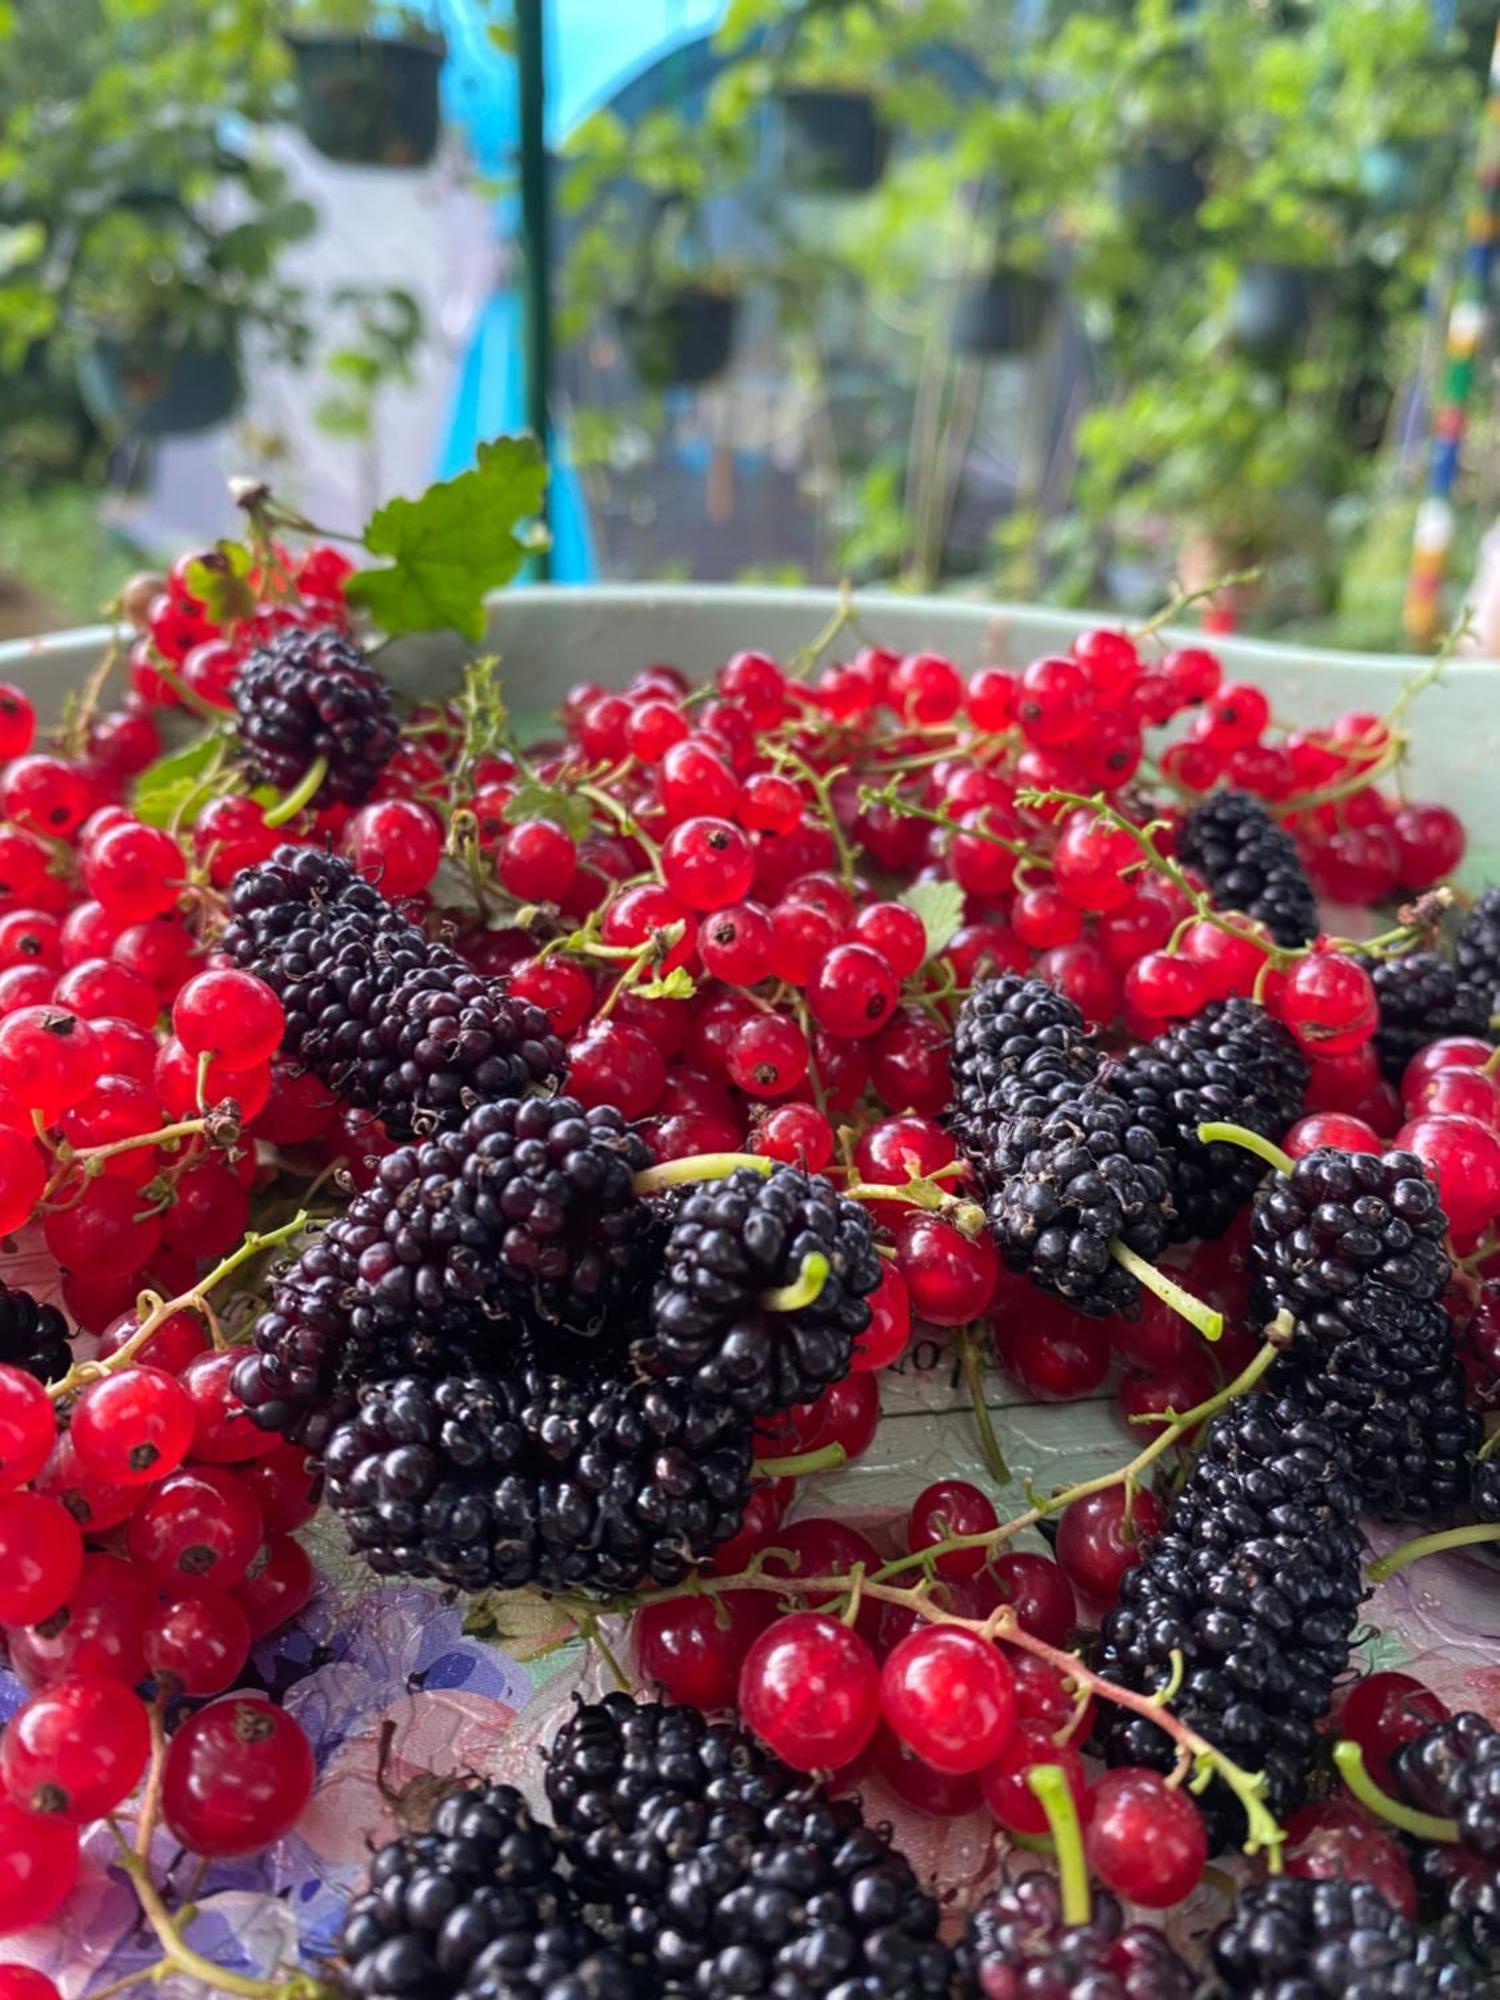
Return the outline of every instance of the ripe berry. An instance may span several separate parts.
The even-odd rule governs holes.
[[[57,1498],[21,1490],[0,1497],[0,1625],[28,1625],[48,1617],[67,1601],[79,1578],[83,1560],[82,1537],[77,1523]]]
[[[302,1611],[313,1596],[317,1578],[304,1547],[290,1535],[277,1535],[268,1540],[255,1555],[244,1579],[234,1589],[232,1596],[245,1614],[252,1640],[257,1640],[275,1630]]]
[[[970,1483],[956,1479],[942,1479],[924,1488],[913,1503],[906,1525],[906,1547],[914,1555],[951,1538],[986,1534],[998,1526],[998,1515],[988,1496]],[[946,1551],[931,1560],[939,1576],[964,1578],[977,1576],[985,1566],[986,1552],[982,1547]]]
[[[1074,661],[1060,657],[1046,657],[1028,665],[1021,676],[1017,704],[1017,718],[1028,743],[1046,749],[1075,741],[1086,732],[1089,724],[1089,686],[1083,670]]]
[[[746,1590],[692,1598],[680,1598],[642,1607],[631,1626],[637,1666],[642,1678],[661,1689],[663,1698],[709,1711],[733,1706],[745,1656],[774,1614],[774,1600],[766,1593]]]
[[[265,1698],[237,1695],[221,1699],[187,1717],[170,1741],[163,1769],[162,1815],[171,1833],[193,1853],[216,1858],[256,1852],[288,1831],[301,1814],[311,1794],[315,1773],[312,1751],[300,1724]]]
[[[791,780],[769,772],[753,773],[745,779],[737,811],[739,822],[747,831],[784,835],[792,833],[803,819],[803,797]]]
[[[0,1965],[0,2000],[61,2000],[59,1989],[46,1975],[24,1965],[6,1962]]]
[[[1068,1311],[1061,1303],[1038,1297],[1034,1310],[1028,1297],[1028,1315],[1013,1313],[997,1318],[997,1352],[1006,1371],[1035,1401],[1070,1401],[1091,1394],[1104,1380],[1110,1365],[1110,1343],[1103,1324]]]
[[[239,1482],[258,1504],[267,1534],[286,1535],[314,1518],[322,1476],[302,1446],[277,1440],[271,1453],[241,1466],[238,1473]]]
[[[177,994],[172,1007],[172,1032],[193,1058],[208,1055],[231,1072],[267,1064],[280,1046],[286,1023],[282,1005],[272,989],[250,973],[230,969],[204,971],[187,982]]]
[[[752,986],[768,975],[774,957],[776,936],[771,914],[755,902],[742,902],[717,909],[701,919],[697,934],[698,949],[706,971],[730,985]]]
[[[915,911],[900,902],[877,902],[863,907],[854,918],[852,929],[854,940],[871,948],[891,969],[898,981],[910,977],[919,969],[927,955],[927,940],[925,927]]]
[[[1056,890],[1083,911],[1101,913],[1119,908],[1130,901],[1136,890],[1135,872],[1142,861],[1139,847],[1130,835],[1085,810],[1071,816],[1062,830],[1053,858]]]
[[[496,858],[496,870],[502,885],[514,896],[524,902],[559,901],[565,895],[577,871],[578,856],[574,839],[562,826],[543,818],[511,826],[500,843]]]
[[[22,828],[52,837],[65,837],[84,822],[94,804],[87,781],[75,767],[61,759],[44,753],[29,753],[13,759],[0,770],[0,805],[6,818]]]
[[[104,1676],[132,1686],[144,1673],[142,1642],[145,1622],[155,1603],[155,1592],[144,1578],[119,1557],[97,1553],[85,1555],[79,1578],[65,1601],[46,1617],[31,1624],[7,1626],[5,1636],[12,1667],[28,1692],[52,1686],[74,1675]]]
[[[996,1645],[957,1626],[931,1625],[903,1638],[886,1659],[880,1681],[880,1706],[883,1717],[895,1734],[919,1757],[940,1771],[956,1775],[980,1770],[999,1754],[1015,1723],[1014,1682],[1008,1662]]]
[[[976,729],[986,734],[998,733],[1008,728],[1016,719],[1018,688],[1016,677],[1003,669],[986,667],[971,676],[967,689],[966,708],[970,719]]]
[[[911,1309],[909,1288],[899,1269],[892,1262],[884,1261],[880,1286],[866,1299],[872,1315],[870,1326],[855,1340],[851,1366],[851,1372],[875,1372],[894,1363],[905,1350],[911,1331]]]
[[[930,1212],[914,1211],[903,1218],[897,1232],[898,1266],[909,1287],[912,1308],[918,1317],[938,1326],[961,1326],[982,1315],[993,1296],[1000,1274],[999,1256],[987,1234],[968,1236],[952,1223]]]
[[[227,1590],[243,1577],[262,1540],[262,1521],[253,1498],[232,1472],[214,1467],[192,1467],[176,1472],[148,1495],[129,1521],[126,1541],[132,1561],[142,1564],[163,1589],[185,1584]]]
[[[854,1372],[823,1390],[812,1407],[819,1417],[818,1446],[837,1443],[842,1447],[846,1460],[851,1462],[863,1454],[873,1441],[880,1417],[880,1393],[877,1378],[870,1372]]]
[[[23,755],[29,750],[34,739],[36,724],[34,708],[28,697],[21,689],[10,683],[0,683],[0,759],[10,760]]]
[[[1375,1672],[1352,1686],[1338,1714],[1338,1733],[1359,1743],[1367,1769],[1382,1790],[1398,1791],[1391,1761],[1398,1750],[1448,1718],[1449,1710],[1436,1694],[1410,1675],[1397,1672]]]
[[[1414,803],[1400,807],[1392,817],[1391,831],[1396,841],[1400,886],[1415,892],[1429,887],[1453,872],[1462,860],[1466,849],[1466,834],[1462,822],[1450,809],[1435,803]]]
[[[1455,1235],[1465,1239],[1483,1229],[1500,1211],[1500,1134],[1470,1116],[1426,1114],[1406,1124],[1396,1134],[1394,1144],[1421,1157],[1438,1189],[1439,1199]]]
[[[87,892],[124,923],[136,923],[172,910],[184,886],[185,860],[177,842],[164,830],[131,821],[111,827],[84,857],[82,872]]]
[[[696,814],[725,819],[735,818],[740,798],[740,785],[729,765],[715,749],[700,741],[691,738],[671,746],[663,757],[657,772],[657,793],[664,813],[673,825]]]
[[[1087,1780],[1079,1753],[1069,1744],[1058,1744],[1045,1723],[1019,1720],[997,1757],[979,1774],[983,1801],[996,1820],[1010,1832],[1026,1835],[1039,1835],[1048,1832],[1048,1822],[1042,1804],[1026,1779],[1030,1769],[1048,1764],[1063,1771],[1080,1819],[1086,1819],[1089,1808]]]
[[[1091,1813],[1084,1837],[1088,1865],[1106,1886],[1120,1896],[1150,1909],[1164,1909],[1183,1900],[1199,1882],[1207,1857],[1207,1838],[1201,1815],[1188,1792],[1172,1788],[1155,1772],[1133,1768],[1108,1771],[1093,1788]]]
[[[1128,1521],[1125,1514],[1126,1494],[1123,1485],[1113,1486],[1071,1502],[1060,1515],[1056,1543],[1056,1558],[1075,1587],[1096,1600],[1113,1602],[1126,1571],[1139,1559],[1141,1544],[1160,1531],[1165,1514],[1150,1489],[1138,1489],[1131,1495]]]
[[[0,1019],[0,1079],[29,1111],[35,1111],[48,1126],[90,1094],[100,1073],[99,1049],[90,1024],[70,1011],[48,1004],[23,1008]]]
[[[78,1870],[78,1832],[71,1823],[60,1818],[21,1811],[7,1801],[0,1801],[0,1936],[46,1922],[66,1900],[76,1883]]]
[[[29,1484],[48,1459],[56,1437],[56,1418],[53,1406],[44,1386],[32,1375],[14,1366],[0,1366],[0,1492],[10,1492]]]
[[[1270,705],[1266,695],[1257,687],[1248,683],[1233,683],[1222,686],[1207,702],[1203,723],[1205,738],[1222,752],[1253,743],[1259,738],[1270,719]]]
[[[1212,981],[1202,965],[1190,957],[1153,950],[1128,968],[1123,983],[1123,1001],[1135,1014],[1152,1023],[1191,1019],[1206,1005],[1212,996]]]
[[[163,1598],[150,1615],[143,1632],[143,1651],[148,1672],[166,1690],[196,1698],[220,1694],[238,1678],[247,1660],[251,1639],[250,1623],[243,1605],[220,1590]]]
[[[22,1227],[34,1214],[46,1185],[47,1173],[40,1150],[34,1142],[8,1125],[0,1125],[0,1235],[10,1235]]]
[[[825,953],[811,968],[806,989],[807,1006],[817,1024],[830,1034],[858,1040],[878,1033],[895,1010],[899,996],[899,982],[889,963],[868,945],[842,942]]]
[[[727,1066],[731,1080],[752,1098],[771,1099],[787,1096],[802,1083],[807,1074],[810,1053],[805,1035],[795,1022],[785,1016],[758,1012],[745,1021],[729,1049]]]
[[[722,818],[694,817],[675,824],[662,847],[662,873],[668,890],[687,908],[699,912],[714,911],[742,901],[750,893],[755,873],[755,853],[749,838],[739,827]]]
[[[84,1823],[111,1811],[129,1795],[143,1772],[150,1749],[150,1732],[145,1709],[136,1693],[117,1679],[76,1673],[28,1699],[10,1720],[0,1740],[0,1780],[11,1803],[24,1810]]]
[[[1364,968],[1348,956],[1337,953],[1313,952],[1298,959],[1286,978],[1279,1000],[1279,1014],[1301,1046],[1311,1055],[1323,1057],[1347,1054],[1372,1039],[1380,1018],[1374,986]]]
[[[174,1376],[179,1375],[189,1362],[208,1348],[208,1332],[203,1322],[195,1312],[184,1310],[167,1316],[147,1338],[143,1346],[132,1354],[132,1361],[136,1366],[145,1365]],[[141,1326],[140,1316],[132,1311],[121,1315],[102,1333],[96,1357],[105,1360],[119,1351]]]
[[[881,1713],[881,1678],[871,1649],[860,1635],[837,1619],[817,1612],[797,1612],[776,1620],[751,1646],[741,1668],[738,1705],[745,1724],[794,1770],[836,1769],[858,1755],[872,1739]]]
[[[194,1439],[195,1412],[185,1388],[169,1374],[150,1366],[131,1365],[91,1383],[77,1400],[69,1432],[81,1469],[98,1479],[124,1486],[157,1483],[180,1465]]]
[[[758,1150],[767,1157],[802,1166],[812,1173],[821,1172],[834,1157],[835,1135],[827,1118],[812,1105],[795,1102],[774,1107],[761,1119],[756,1136]]]
[[[1332,1147],[1342,1151],[1379,1153],[1385,1150],[1384,1142],[1367,1122],[1348,1113],[1336,1112],[1318,1112],[1301,1119],[1282,1137],[1281,1146],[1294,1160],[1323,1147]]]
[[[42,1230],[48,1249],[66,1271],[98,1271],[124,1280],[129,1295],[131,1275],[145,1268],[161,1240],[161,1218],[141,1208],[141,1196],[130,1184],[118,1178],[99,1177],[87,1184],[86,1192],[68,1207],[46,1211]],[[120,1309],[117,1302],[109,1316]]]
[[[1057,1562],[1029,1551],[1005,1550],[991,1559],[988,1572],[998,1591],[1000,1601],[1011,1606],[1020,1628],[1054,1646],[1065,1646],[1078,1619],[1072,1585]]]
[[[628,1120],[638,1119],[654,1108],[666,1078],[666,1065],[654,1040],[641,1029],[610,1019],[593,1022],[569,1047],[569,1090],[587,1109],[600,1104],[614,1104]]]

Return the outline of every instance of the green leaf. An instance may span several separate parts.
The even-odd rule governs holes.
[[[169,827],[185,805],[211,781],[226,751],[225,739],[219,729],[211,728],[177,751],[156,761],[137,777],[132,794],[132,809],[143,822],[158,828]]]
[[[898,900],[918,914],[926,934],[926,959],[931,960],[945,948],[963,923],[964,892],[955,881],[918,881],[901,893]]]
[[[578,842],[585,837],[592,826],[592,810],[588,801],[574,794],[533,782],[525,782],[517,788],[505,805],[504,818],[510,825],[537,819],[547,819],[562,827]]]
[[[191,594],[204,606],[214,623],[226,625],[254,614],[257,608],[256,594],[248,579],[254,564],[253,553],[246,544],[220,539],[212,551],[191,561],[186,568],[186,582]]]
[[[692,998],[697,990],[695,982],[684,967],[678,966],[664,977],[655,978],[632,989],[642,999],[655,999],[685,1000]]]
[[[392,567],[363,570],[350,579],[347,594],[351,602],[364,607],[389,636],[452,627],[473,642],[483,637],[485,593],[512,580],[527,553],[518,529],[541,507],[547,469],[535,440],[526,436],[504,436],[479,444],[476,467],[433,486],[418,500],[395,499],[376,512],[365,529],[364,544],[373,555],[393,557]]]

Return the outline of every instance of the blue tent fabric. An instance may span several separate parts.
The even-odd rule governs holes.
[[[583,119],[610,99],[630,77],[671,49],[711,31],[725,11],[722,0],[550,0],[546,11],[548,145],[558,149]],[[466,0],[435,0],[434,17],[449,44],[442,85],[447,116],[463,133],[482,173],[513,176],[518,130],[515,62],[489,38],[484,12]],[[457,383],[448,431],[440,449],[438,475],[450,476],[472,464],[479,440],[524,425],[524,360],[521,303],[518,288],[498,290],[481,316]],[[552,493],[553,577],[560,582],[586,582],[598,574],[587,508],[578,477],[568,460],[566,435],[560,425],[553,441]],[[501,234],[512,237],[518,228],[518,202],[509,191],[497,202],[496,221]]]

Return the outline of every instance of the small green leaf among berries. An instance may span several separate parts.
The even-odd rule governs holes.
[[[939,956],[963,924],[965,895],[962,887],[954,880],[916,882],[903,891],[896,900],[914,911],[922,922],[926,936],[925,959],[930,960]]]

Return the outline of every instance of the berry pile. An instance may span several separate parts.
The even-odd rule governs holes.
[[[0,688],[0,1235],[30,1230],[60,1267],[62,1309],[0,1285],[0,1629],[26,1698],[0,1738],[0,1934],[62,1907],[89,1821],[138,1807],[199,1856],[248,1855],[293,1824],[314,1783],[310,1744],[275,1702],[245,1691],[251,1644],[304,1610],[316,1580],[297,1533],[322,1503],[371,1570],[466,1593],[536,1589],[630,1664],[668,1705],[613,1697],[575,1712],[548,1753],[549,1831],[506,1786],[467,1785],[378,1855],[343,1929],[343,1989],[368,2000],[649,2000],[759,1993],[855,2000],[1469,1994],[1467,1965],[1500,1952],[1491,1739],[1379,1675],[1344,1693],[1335,1728],[1366,1760],[1351,1798],[1333,1792],[1331,1723],[1370,1579],[1362,1511],[1482,1542],[1500,1509],[1481,1413],[1500,1404],[1500,1062],[1490,1042],[1500,951],[1494,890],[1440,940],[1464,830],[1447,810],[1386,795],[1404,731],[1374,714],[1289,729],[1208,650],[1098,629],[1016,673],[866,647],[793,670],[746,651],[697,690],[672,666],[569,692],[550,737],[514,740],[488,663],[471,667],[461,698],[402,704],[353,629],[340,554],[284,547],[266,495],[248,501],[250,535],[131,589],[123,705],[79,711],[43,749],[25,696]],[[866,1452],[915,1328],[973,1391],[979,1447],[890,1522],[798,1507],[796,1481]],[[992,1366],[1036,1402],[1114,1394],[1133,1455],[1113,1473],[995,1504],[1016,1447],[984,1394]],[[986,1813],[1004,1843],[1051,1838],[1059,1869],[977,1884],[965,1937],[856,1795],[877,1782],[913,1813]],[[1199,1960],[1124,1911],[1174,1908],[1227,1845],[1270,1851],[1290,1872],[1246,1888]],[[168,1963],[195,1970],[165,1893],[134,1871]],[[1324,931],[1319,903],[1384,909],[1363,945]],[[166,737],[205,713],[216,725],[187,762],[158,760]],[[1411,1813],[1458,1820],[1461,1841],[1421,1840]]]

